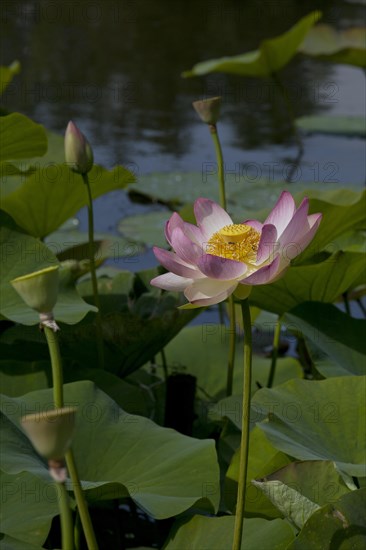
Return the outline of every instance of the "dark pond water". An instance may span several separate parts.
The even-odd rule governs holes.
[[[281,179],[297,153],[282,100],[271,81],[218,75],[194,79],[182,79],[181,73],[199,61],[224,55],[233,55],[256,48],[261,40],[284,32],[302,16],[317,8],[323,9],[324,21],[341,28],[364,24],[364,7],[360,3],[341,1],[319,1],[162,0],[15,1],[4,0],[2,7],[3,64],[8,64],[17,58],[22,63],[22,72],[5,95],[5,107],[25,113],[54,131],[63,133],[69,119],[76,121],[93,145],[96,161],[109,167],[117,163],[129,166],[138,174],[163,171],[201,171],[203,162],[214,161],[212,144],[206,128],[198,119],[191,106],[192,100],[212,95],[222,95],[223,104],[220,132],[224,148],[227,170],[235,170],[239,163],[250,163],[258,174]],[[359,114],[364,110],[365,78],[359,69],[316,61],[299,56],[281,73],[293,100],[296,115],[324,113]],[[347,184],[364,182],[365,176],[363,140],[314,135],[305,137],[305,153],[300,165],[299,178],[325,188],[330,175]],[[118,194],[97,201],[99,230],[114,230],[116,221],[135,208]]]

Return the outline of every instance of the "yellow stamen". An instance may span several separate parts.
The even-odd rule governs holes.
[[[248,225],[242,224],[232,224],[224,227],[214,234],[207,243],[206,253],[228,259],[239,261],[246,263],[255,263],[260,237],[260,233]]]

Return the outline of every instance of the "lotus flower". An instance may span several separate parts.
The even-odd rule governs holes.
[[[301,253],[314,237],[322,217],[320,213],[308,215],[309,199],[305,198],[297,209],[293,198],[289,192],[284,191],[271,212],[263,224],[255,220],[249,220],[236,225],[227,212],[216,203],[208,199],[200,198],[195,201],[194,210],[197,226],[184,222],[178,214],[174,213],[168,221],[165,230],[166,239],[174,251],[169,251],[154,247],[154,255],[169,272],[152,279],[151,284],[162,289],[174,291],[182,291],[190,303],[189,307],[207,306],[221,302],[234,292],[241,300],[250,294],[251,286],[267,284],[276,280],[284,274],[292,259]]]

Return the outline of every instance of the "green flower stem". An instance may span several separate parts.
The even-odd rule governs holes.
[[[98,548],[88,509],[81,486],[72,452],[70,449],[65,457],[68,471],[71,479],[74,492],[85,536],[87,542],[88,550],[98,550]],[[53,387],[54,404],[56,408],[60,408],[64,406],[63,397],[63,387],[62,364],[57,332],[53,332],[49,327],[44,327],[44,329],[47,341],[52,365]]]
[[[215,149],[216,156],[218,168],[219,191],[220,203],[221,207],[226,210],[226,204],[225,181],[223,158],[222,150],[217,130],[217,126],[214,124],[210,124],[209,127],[210,131],[213,141]]]
[[[62,363],[59,345],[57,332],[55,332],[50,328],[44,325],[44,331],[46,338],[50,355],[51,361],[52,370],[53,388],[53,396],[55,408],[62,408],[64,403],[63,398],[63,378]]]
[[[79,478],[72,450],[70,449],[65,456],[67,468],[72,482],[72,488],[74,492],[82,526],[87,544],[88,550],[98,550],[98,545],[95,536],[87,505]]]
[[[280,338],[281,328],[281,323],[280,318],[278,318],[275,329],[274,333],[272,354],[271,365],[267,385],[268,388],[271,388],[273,383],[277,361],[278,355]]]
[[[233,296],[231,294],[228,301],[229,305],[230,333],[229,346],[229,353],[228,362],[227,377],[226,396],[231,396],[233,388],[233,379],[235,359],[236,337],[235,311],[235,304]]]
[[[244,371],[243,388],[242,411],[242,428],[240,452],[237,503],[236,508],[233,543],[232,550],[240,550],[243,530],[245,501],[249,446],[250,416],[251,380],[252,360],[252,339],[250,309],[248,299],[241,301],[244,331]]]
[[[168,368],[167,364],[166,355],[163,347],[160,352],[161,356],[163,370],[165,383],[167,382],[168,376]]]
[[[99,364],[100,368],[104,368],[104,352],[103,341],[102,324],[100,302],[98,288],[94,255],[94,225],[93,202],[88,174],[82,174],[83,181],[87,189],[88,201],[88,224],[89,246],[89,260],[94,300],[94,304],[98,309],[96,316],[96,326],[97,348]]]
[[[74,550],[73,529],[73,524],[71,512],[69,504],[69,500],[67,491],[64,483],[56,483],[59,493],[59,503],[61,523],[62,550]]]
[[[80,519],[80,515],[78,510],[76,510],[76,514],[74,526],[74,538],[75,550],[81,550],[81,534],[82,528]]]

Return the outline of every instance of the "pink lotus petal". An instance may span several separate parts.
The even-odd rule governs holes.
[[[278,253],[277,238],[277,231],[275,226],[271,224],[265,224],[263,227],[258,247],[256,264],[259,265],[268,260],[271,256],[272,259],[277,251]]]
[[[178,213],[174,212],[170,218],[166,223],[165,228],[165,236],[168,243],[172,246],[171,240],[171,236],[174,229],[178,227],[183,228],[184,224],[183,220],[182,219],[179,215]]]
[[[264,225],[260,222],[256,220],[247,220],[242,223],[251,227],[260,233],[261,233],[263,226]]]
[[[279,239],[281,246],[285,247],[289,243],[296,243],[302,236],[307,229],[309,229],[308,218],[309,198],[304,198],[299,207],[296,211],[291,220],[281,235]]]
[[[237,286],[237,281],[219,281],[205,278],[194,282],[186,289],[184,293],[187,299],[194,304],[199,305],[209,305],[218,303],[224,300],[234,291]]]
[[[233,221],[226,211],[213,201],[203,198],[198,198],[194,204],[194,211],[198,226],[199,226],[205,239],[209,239],[214,233],[220,230],[224,226],[233,224]]]
[[[199,246],[201,249],[204,243],[205,243],[206,239],[202,232],[200,228],[194,225],[187,222],[184,222],[183,231],[186,236],[193,242]]]
[[[294,214],[295,210],[295,203],[293,198],[291,194],[287,191],[283,191],[280,196],[276,204],[267,218],[263,224],[272,224],[276,227],[278,236],[279,237],[283,232],[291,220]]]
[[[266,284],[272,281],[277,275],[279,269],[280,263],[280,259],[281,261],[280,255],[277,255],[275,259],[268,265],[261,268],[251,275],[241,280],[240,283],[251,285],[259,285]]]
[[[197,261],[202,255],[202,248],[193,242],[188,238],[180,227],[176,227],[171,234],[171,243],[173,248],[179,257],[185,262],[191,265],[195,265]]]
[[[217,304],[225,300],[232,294],[235,289],[234,285],[229,291],[225,291],[213,297],[204,299],[199,299],[192,302],[190,303],[195,307],[201,307],[213,305]]]
[[[312,215],[308,216],[308,221],[310,228],[300,239],[298,242],[299,248],[301,249],[301,253],[306,248],[313,238],[318,229],[319,226],[322,219],[322,213],[312,214]],[[314,250],[314,254],[320,251],[318,250]]]
[[[204,254],[197,262],[197,266],[203,274],[212,279],[227,280],[233,280],[241,277],[247,272],[247,266],[245,263],[208,254]]]
[[[183,277],[190,278],[194,279],[203,277],[202,273],[192,265],[189,265],[181,259],[174,253],[157,247],[153,247],[153,251],[158,261],[169,271],[175,274]]]
[[[171,273],[167,273],[153,278],[150,282],[151,285],[165,290],[176,291],[184,291],[193,281],[193,279],[182,277],[178,275]]]
[[[291,264],[281,265],[281,262],[280,265],[276,274],[270,281],[270,283],[276,282],[277,280],[281,278],[285,275],[287,271]]]

